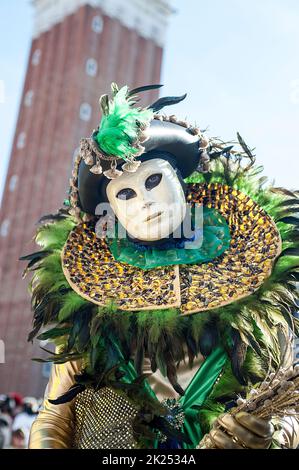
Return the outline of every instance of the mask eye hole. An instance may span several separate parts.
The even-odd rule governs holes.
[[[148,177],[145,182],[145,188],[149,191],[155,187],[158,186],[161,181],[162,177],[162,174],[160,173],[155,173],[157,174],[153,174]]]
[[[117,193],[116,197],[122,200],[127,200],[133,198],[137,196],[136,192],[131,188],[124,188]]]

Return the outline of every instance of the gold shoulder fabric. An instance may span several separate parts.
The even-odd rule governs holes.
[[[74,376],[80,373],[82,368],[82,360],[71,361],[61,364],[53,364],[52,367],[49,381],[46,390],[43,402],[43,406],[32,426],[30,436],[29,449],[67,449],[72,447],[74,438],[75,426],[75,412],[73,402],[57,405],[52,404],[49,400],[57,398],[66,393],[75,382]]]
[[[231,240],[230,249],[209,263],[162,267],[146,270],[115,261],[105,241],[98,238],[95,233],[94,222],[78,225],[70,234],[62,254],[62,265],[64,273],[71,287],[81,296],[96,304],[104,306],[108,299],[113,299],[121,310],[137,311],[147,309],[164,309],[177,306],[184,315],[221,307],[249,295],[258,289],[271,272],[274,261],[281,251],[281,242],[279,233],[274,222],[259,205],[246,195],[237,190],[227,186],[213,183],[209,185],[189,184],[187,198],[189,203],[198,203],[217,210],[226,220],[230,228]]]

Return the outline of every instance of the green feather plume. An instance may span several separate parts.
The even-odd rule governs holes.
[[[140,153],[139,140],[140,133],[149,123],[153,116],[153,112],[148,109],[136,108],[132,107],[135,102],[133,97],[128,95],[128,87],[124,86],[119,90],[113,87],[113,98],[109,101],[106,94],[100,100],[103,110],[103,114],[98,131],[94,136],[101,150],[107,154],[126,160],[131,157],[133,157]]]

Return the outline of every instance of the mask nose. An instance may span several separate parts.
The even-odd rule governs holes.
[[[142,204],[143,209],[149,209],[155,202],[152,197],[152,196],[149,191],[146,191],[145,189],[141,192],[141,196],[143,200],[143,206]]]
[[[152,204],[153,206],[153,201],[146,201],[143,206],[145,208],[149,208]]]

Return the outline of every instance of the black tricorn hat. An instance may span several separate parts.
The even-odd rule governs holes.
[[[203,139],[198,128],[191,127],[184,121],[178,121],[175,116],[164,116],[155,114],[165,106],[177,103],[183,100],[187,94],[179,97],[169,97],[161,98],[147,108],[151,110],[155,113],[146,130],[146,140],[138,142],[138,148],[142,149],[135,161],[140,162],[153,158],[160,158],[169,160],[174,167],[178,170],[181,177],[185,178],[192,174],[198,167],[202,151],[207,145],[205,138]],[[99,152],[101,157],[100,166],[100,173],[91,172],[90,165],[86,163],[86,159],[82,158],[78,167],[78,179],[77,183],[78,191],[78,204],[83,212],[94,215],[96,207],[99,203],[107,201],[106,188],[110,180],[105,174],[111,172],[110,166],[113,158],[114,168],[112,171],[117,171],[124,167],[124,159],[116,156],[104,156],[95,139],[98,128],[93,134],[90,139],[85,139],[85,148],[88,147],[88,140],[90,145],[89,151],[93,162],[93,158]],[[160,85],[150,85],[130,91],[130,95],[138,91],[155,87],[156,88]]]

